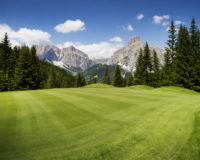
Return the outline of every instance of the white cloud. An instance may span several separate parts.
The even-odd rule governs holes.
[[[112,42],[118,43],[119,42],[123,42],[122,38],[118,36],[114,37],[109,40]]]
[[[24,44],[24,43],[28,45],[37,44],[43,42],[50,42],[50,39],[51,35],[47,32],[45,32],[41,30],[36,29],[20,28],[19,30],[15,30],[10,27],[9,25],[5,24],[0,24],[0,38],[2,39],[6,32],[8,32],[7,33],[12,44],[13,45],[17,45]]]
[[[85,24],[84,22],[79,19],[75,20],[68,20],[66,21],[62,24],[60,24],[56,25],[54,29],[58,32],[65,33],[75,32],[82,31],[86,29]]]
[[[138,20],[142,20],[144,17],[144,15],[142,14],[138,14],[136,18]]]
[[[164,15],[160,16],[157,15],[153,16],[153,23],[158,24],[160,24],[164,22],[169,20],[170,18],[170,16],[168,15]]]
[[[173,23],[177,26],[178,26],[182,24],[183,24],[185,23],[179,20],[177,20]]]
[[[124,46],[122,42],[117,42],[119,39],[116,41],[111,41],[112,37],[109,41],[104,41],[99,43],[85,44],[78,42],[66,42],[62,44],[60,44],[56,45],[60,48],[64,48],[66,47],[73,46],[82,51],[86,53],[91,58],[107,58],[113,55],[113,53]]]
[[[127,26],[127,30],[130,31],[130,32],[134,30],[131,24],[130,24]]]
[[[164,26],[168,26],[170,23],[168,20],[167,22],[163,22],[162,25]]]

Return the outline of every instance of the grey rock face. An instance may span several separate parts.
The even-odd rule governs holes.
[[[44,61],[50,62],[56,65],[65,69],[67,65],[68,66],[73,67],[80,68],[83,70],[84,70],[90,66],[92,62],[89,58],[88,55],[72,46],[71,46],[67,48],[60,49],[55,46],[49,45],[40,45],[36,47],[37,54],[39,58],[40,59]]]
[[[135,37],[131,38],[127,46],[115,52],[111,58],[109,59],[107,63],[110,64],[117,64],[121,65],[122,68],[132,72],[135,70],[136,63],[139,53],[140,49],[143,49],[145,45],[145,43],[141,42],[140,38],[138,37]],[[161,65],[163,62],[163,55],[164,51],[158,47],[151,47],[150,45],[150,49],[151,51],[155,50],[159,58]]]

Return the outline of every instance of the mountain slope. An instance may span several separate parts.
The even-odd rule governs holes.
[[[42,60],[48,62],[50,62],[60,67],[70,71],[78,71],[83,70],[89,67],[92,63],[93,62],[89,59],[88,55],[72,46],[71,46],[67,48],[59,49],[58,47],[51,45],[37,45],[36,48],[37,54],[41,61]]]
[[[139,53],[140,49],[143,49],[145,44],[146,43],[141,42],[140,38],[138,37],[134,37],[132,38],[131,38],[127,46],[115,52],[111,58],[109,59],[107,63],[110,64],[117,64],[117,63],[121,65],[123,69],[125,69],[132,72],[136,69],[135,68],[136,63]],[[156,51],[158,56],[160,60],[160,63],[163,63],[163,53],[164,51],[158,47],[154,47],[150,46],[150,50],[153,51],[153,48]]]

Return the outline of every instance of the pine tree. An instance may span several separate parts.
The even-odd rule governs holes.
[[[171,24],[168,31],[169,35],[167,43],[170,54],[170,59],[171,57],[172,61],[175,55],[176,45],[176,31],[173,19],[171,22]]]
[[[171,63],[172,65],[171,56],[171,51],[167,48],[166,48],[164,56],[164,66],[162,68],[162,85],[167,86],[169,86],[173,84],[172,79],[172,70]]]
[[[200,44],[200,38],[198,28],[196,24],[194,17],[191,22],[190,32],[191,48],[191,62],[193,62],[189,65],[191,65],[191,76],[192,76],[191,78],[195,86],[200,85],[200,56],[199,50]]]
[[[16,65],[15,71],[17,86],[18,89],[28,89],[29,87],[30,78],[29,74],[30,60],[29,48],[26,46],[22,46],[20,50],[20,55]]]
[[[133,79],[134,81],[133,76],[131,72],[128,76],[127,86],[132,86],[133,84]]]
[[[11,46],[9,41],[7,33],[6,33],[2,42],[1,46],[1,50],[2,64],[1,81],[1,87],[0,87],[2,91],[12,90],[13,86],[14,86],[13,82],[14,76],[14,71],[13,73],[14,68],[14,64],[13,63],[15,62],[12,62],[14,59],[12,52]]]
[[[152,65],[152,61],[150,51],[148,44],[147,42],[144,49],[144,58],[143,56],[144,62],[144,80],[146,85],[152,85],[152,69],[153,71]]]
[[[153,87],[158,87],[159,86],[160,76],[159,77],[160,73],[159,74],[160,70],[159,72],[160,67],[159,60],[157,56],[157,54],[155,50],[153,50],[153,83],[152,81],[153,85],[152,83]]]
[[[106,65],[105,64],[104,71],[104,76],[103,83],[106,84],[110,84],[110,79],[108,66]]]
[[[119,65],[117,64],[115,68],[114,76],[113,77],[113,85],[117,87],[122,87],[123,85],[123,79],[121,75],[121,70]]]
[[[192,88],[193,84],[192,73],[192,69],[191,64],[193,63],[192,61],[192,57],[191,44],[190,37],[188,31],[186,27],[180,26],[177,42],[176,59],[176,65],[177,83],[181,85],[182,85],[186,88]]]
[[[34,46],[32,46],[30,51],[29,60],[29,68],[28,70],[29,80],[28,84],[29,82],[29,89],[37,89],[42,87],[41,84],[42,83],[41,72],[39,61],[39,60],[36,54],[36,50]]]
[[[81,86],[85,86],[86,84],[86,82],[85,77],[83,73],[81,73]]]
[[[144,79],[145,75],[144,74],[145,70],[144,65],[144,57],[143,53],[144,54],[142,49],[140,49],[139,55],[137,59],[136,65],[136,69],[134,75],[134,80],[136,84],[144,84]]]
[[[76,87],[81,87],[86,85],[85,77],[84,77],[83,73],[78,73],[77,76],[76,83]]]

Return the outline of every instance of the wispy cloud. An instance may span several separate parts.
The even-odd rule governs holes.
[[[154,16],[153,17],[153,23],[158,24],[159,24],[163,23],[161,24],[165,23],[167,23],[165,22],[170,20],[170,16],[168,15],[164,15],[160,16],[156,15]]]
[[[140,13],[142,14],[138,14],[136,17],[137,20],[142,20],[144,18],[144,14]]]
[[[121,37],[117,36],[113,37],[109,40],[112,42],[119,43],[119,42],[123,42],[123,39]]]
[[[181,26],[179,25],[184,24],[186,23],[180,20],[177,20],[173,23],[177,26]]]
[[[133,27],[130,23],[129,25],[128,23],[127,30],[131,32],[132,31],[135,29]]]
[[[85,22],[84,22],[79,19],[75,20],[66,20],[64,23],[56,25],[54,29],[58,32],[62,33],[66,33],[75,32],[82,31],[86,29]]]

